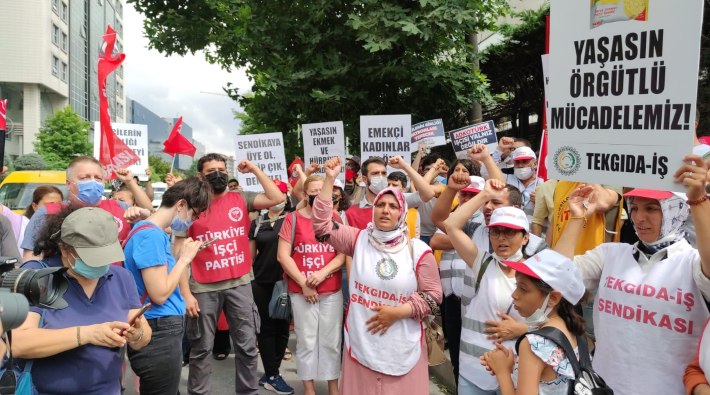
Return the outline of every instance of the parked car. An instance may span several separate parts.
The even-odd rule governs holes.
[[[51,185],[55,186],[61,190],[65,199],[67,198],[66,177],[65,171],[50,171],[29,170],[25,171],[15,171],[8,174],[0,185],[0,203],[11,209],[15,213],[22,214],[31,202],[33,193],[36,188],[42,185]]]

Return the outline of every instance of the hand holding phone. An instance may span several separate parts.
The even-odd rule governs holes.
[[[211,244],[220,239],[216,237],[209,240],[205,241],[201,244],[200,249],[201,250],[205,248]]]
[[[134,327],[136,322],[140,317],[144,315],[146,311],[152,307],[152,303],[149,302],[142,306],[136,315],[130,319],[128,323],[130,327]],[[121,333],[122,337],[127,331],[127,329]]]

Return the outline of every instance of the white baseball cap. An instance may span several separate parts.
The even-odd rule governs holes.
[[[522,160],[537,159],[536,155],[533,150],[529,147],[525,146],[521,146],[513,151],[510,155],[513,161]]]
[[[555,290],[561,293],[562,297],[574,305],[578,303],[584,294],[585,289],[581,275],[576,266],[571,260],[555,251],[549,249],[545,249],[526,260],[522,262],[504,261],[505,264],[516,271],[527,275],[533,278],[542,280]]]
[[[333,186],[333,187],[338,188],[342,190],[344,190],[344,186],[341,180],[336,178],[334,181]]]
[[[472,192],[477,193],[481,192],[484,188],[485,184],[485,180],[481,177],[477,176],[470,176],[470,184],[461,191],[468,192]]]
[[[522,210],[515,207],[507,206],[509,207],[502,207],[495,209],[491,215],[490,221],[488,227],[499,226],[529,232],[529,222],[526,215]]]

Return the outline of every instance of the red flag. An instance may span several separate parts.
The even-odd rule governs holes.
[[[141,160],[121,139],[116,136],[111,127],[111,120],[109,109],[108,98],[106,94],[106,80],[109,74],[119,67],[125,58],[125,54],[119,52],[113,57],[113,51],[116,39],[116,33],[109,24],[103,37],[104,43],[102,46],[103,53],[99,52],[98,63],[98,76],[100,107],[100,137],[99,160],[103,166],[105,179],[113,179],[115,175],[114,171],[118,169],[125,168]]]
[[[194,157],[197,148],[186,138],[180,133],[182,122],[182,117],[179,117],[175,123],[169,136],[163,143],[164,147],[163,152],[170,155],[182,154]]]
[[[543,130],[541,139],[540,150],[540,154],[538,160],[538,177],[545,181],[548,179],[547,165],[546,161],[548,156],[548,141],[547,134],[548,134],[547,130]]]
[[[288,167],[288,169],[289,181],[292,187],[295,186],[295,185],[299,178],[299,174],[295,170],[294,168],[296,164],[300,165],[303,169],[304,163],[300,157],[296,157],[291,163]]]
[[[6,130],[6,117],[7,103],[7,99],[2,100],[1,98],[0,100],[0,130]]]

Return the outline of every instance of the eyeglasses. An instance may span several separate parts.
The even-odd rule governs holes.
[[[498,237],[503,236],[506,238],[513,238],[517,234],[521,231],[520,230],[510,229],[512,228],[498,227],[493,227],[489,229],[489,232],[492,237]]]

